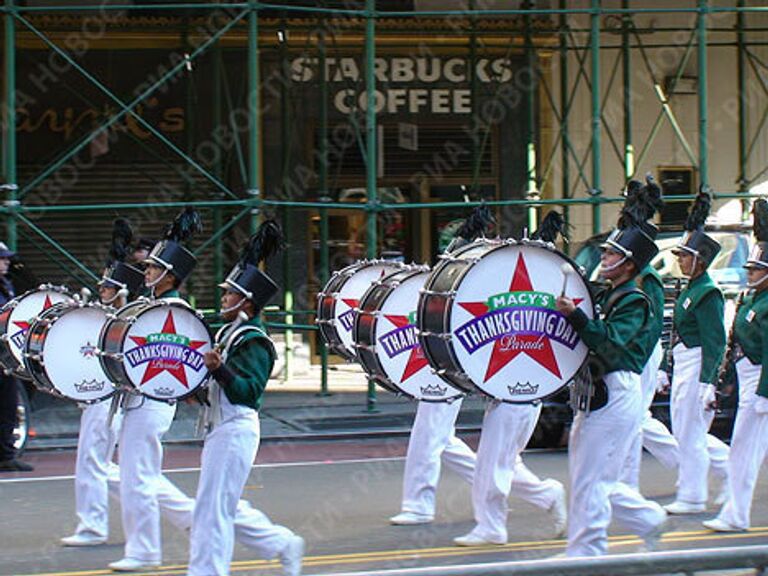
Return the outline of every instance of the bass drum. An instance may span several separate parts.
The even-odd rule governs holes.
[[[151,301],[142,298],[119,309],[104,325],[99,338],[100,358],[102,367],[112,382],[119,386],[135,390],[148,398],[173,403],[192,394],[203,385],[208,376],[203,357],[204,353],[212,349],[213,340],[210,332],[200,313],[180,299],[172,299]]]
[[[103,369],[98,356],[98,343],[101,330],[113,309],[94,302],[86,304],[59,303],[44,311],[31,326],[26,339],[24,359],[26,369],[38,387],[55,395],[86,404],[102,401],[113,395],[116,389]]]
[[[67,287],[45,284],[34,290],[29,291],[7,302],[0,311],[0,363],[5,370],[18,377],[30,380],[31,378],[25,367],[24,360],[25,341],[27,333],[31,325],[42,312],[57,304],[64,303],[75,304],[75,299]]]
[[[361,300],[354,326],[354,337],[358,360],[372,380],[386,389],[423,401],[440,402],[450,401],[463,397],[463,393],[438,377],[430,367],[419,342],[415,322],[416,312],[415,305],[418,301],[420,291],[429,275],[429,266],[408,266],[373,283]]]
[[[538,401],[556,393],[571,381],[586,361],[588,350],[566,318],[555,309],[556,298],[564,291],[590,319],[596,314],[588,285],[575,264],[551,245],[540,241],[480,240],[442,258],[426,282],[418,303],[417,322],[421,344],[431,365],[447,382],[464,391],[479,391],[485,395],[504,402],[523,403]]]
[[[353,329],[356,310],[362,297],[373,282],[388,274],[402,269],[404,264],[392,261],[380,260],[362,260],[334,273],[324,288],[318,295],[317,323],[324,341],[331,351],[350,361],[356,360],[353,336]]]

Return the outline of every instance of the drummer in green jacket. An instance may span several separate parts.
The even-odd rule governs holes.
[[[703,512],[706,508],[708,493],[708,473],[711,462],[726,462],[729,448],[715,437],[708,438],[708,431],[714,417],[715,382],[725,348],[724,305],[723,295],[707,273],[708,268],[720,250],[720,245],[702,230],[708,211],[709,195],[702,191],[697,198],[686,225],[687,231],[673,252],[677,255],[682,273],[690,279],[688,285],[678,297],[674,312],[674,332],[676,341],[671,343],[674,363],[671,392],[671,412],[672,430],[679,447],[678,483],[676,500],[664,507],[670,514],[689,514]],[[720,474],[724,482],[726,474],[723,469]]]
[[[655,548],[666,519],[666,513],[659,505],[642,497],[635,489],[620,480],[623,466],[639,430],[643,414],[640,375],[650,355],[647,332],[652,329],[653,311],[647,298],[636,286],[635,278],[658,251],[650,226],[645,222],[636,223],[626,222],[610,235],[603,246],[600,275],[611,285],[595,302],[601,307],[601,317],[592,319],[569,298],[559,297],[556,308],[568,319],[592,354],[592,384],[579,403],[569,439],[569,474],[571,481],[567,555],[572,557],[604,555],[607,551],[607,529],[612,516],[629,526],[646,541],[647,549]]]

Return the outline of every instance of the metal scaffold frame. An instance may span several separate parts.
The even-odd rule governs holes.
[[[5,0],[1,7],[4,35],[2,174],[5,199],[0,211],[5,221],[8,246],[16,249],[20,226],[74,268],[75,272],[93,280],[98,276],[32,220],[34,215],[59,212],[86,213],[108,209],[125,211],[191,205],[213,211],[214,232],[195,251],[214,250],[214,272],[219,279],[224,271],[222,237],[247,218],[253,231],[264,207],[283,211],[285,228],[291,232],[291,211],[312,209],[319,211],[320,281],[322,286],[329,276],[329,209],[364,211],[367,257],[377,257],[377,218],[382,211],[464,208],[479,202],[385,203],[378,197],[376,87],[374,68],[380,19],[454,19],[454,29],[470,40],[465,46],[469,59],[476,60],[485,48],[478,22],[485,18],[517,17],[525,61],[537,74],[525,99],[526,188],[520,198],[486,201],[493,206],[518,206],[527,209],[529,230],[535,229],[540,207],[562,206],[567,219],[572,205],[591,205],[592,232],[600,233],[602,205],[623,201],[619,196],[604,195],[602,141],[606,135],[626,180],[633,178],[664,122],[668,122],[704,186],[709,184],[708,50],[718,47],[735,47],[738,55],[738,182],[735,190],[715,194],[715,198],[748,198],[748,188],[768,172],[768,166],[747,173],[768,120],[768,105],[764,105],[757,125],[747,126],[748,79],[758,82],[761,94],[768,98],[768,84],[759,71],[768,67],[754,52],[746,34],[759,28],[747,26],[749,14],[768,14],[768,7],[747,6],[746,0],[738,0],[737,6],[716,6],[712,0],[698,0],[694,6],[644,8],[641,1],[621,0],[620,7],[607,7],[602,0],[589,0],[584,7],[570,8],[565,0],[550,9],[529,8],[527,1],[514,9],[478,9],[472,0],[467,10],[378,11],[375,0],[366,0],[359,10],[275,4],[253,0],[234,3],[142,3],[124,4],[20,6],[13,0]],[[226,181],[220,164],[207,168],[135,111],[139,104],[176,77],[203,53],[215,52],[215,122],[222,123],[220,100],[232,101],[221,60],[221,41],[236,30],[244,34],[247,53],[247,106],[250,111],[260,111],[260,27],[264,13],[317,19],[319,33],[313,47],[320,60],[317,201],[274,198],[262,191],[261,117],[250,113],[244,145],[238,140],[234,149],[246,184],[244,193],[238,193]],[[33,17],[42,14],[87,14],[120,11],[130,15],[150,8],[155,11],[226,11],[227,21],[129,101],[120,97],[57,42]],[[213,188],[210,199],[192,202],[89,204],[59,206],[24,203],[28,193],[111,126],[129,116]],[[18,182],[16,126],[17,35],[21,29],[62,59],[116,106],[116,111],[86,137],[80,139],[23,185]],[[334,40],[328,25],[336,18],[351,18],[364,34],[364,87],[368,94],[363,129],[358,131],[358,143],[365,162],[366,200],[359,204],[330,201],[328,90],[324,75],[329,46]],[[679,81],[694,47],[697,60],[697,150],[691,145],[669,105],[669,99],[649,64],[649,51],[665,45],[645,42],[634,22],[640,14],[688,14],[696,17],[680,62],[670,87]],[[633,107],[630,61],[632,54],[639,56],[657,88],[658,114],[646,142],[637,143],[633,134]],[[569,129],[574,99],[580,90],[590,91],[590,136],[588,149],[577,152]],[[289,352],[292,330],[312,330],[315,326],[294,323],[294,316],[312,311],[293,309],[294,284],[288,259],[283,266],[285,295],[281,321],[270,325],[286,331]],[[604,114],[608,95],[621,71],[623,79],[623,143],[619,141]],[[551,85],[536,54],[542,18],[548,19],[549,49],[559,65],[558,86]],[[708,20],[715,14],[735,14],[734,42],[710,42]],[[554,141],[548,147],[537,137],[537,112],[545,103],[557,124]],[[604,16],[620,18],[620,45],[607,47],[601,44]],[[490,128],[486,127],[485,138],[474,141],[472,190],[478,187],[481,157]],[[541,192],[558,174],[561,198],[542,198]],[[608,79],[601,78],[601,65],[613,50],[617,54]],[[291,160],[284,134],[281,152],[284,178]],[[326,351],[321,349],[323,395],[328,392]],[[370,384],[368,410],[375,409],[375,389]],[[691,195],[667,197],[669,201],[689,201]],[[577,17],[589,24],[581,29],[570,20]],[[577,63],[575,78],[568,59],[573,54]],[[224,209],[237,210],[225,223]],[[287,104],[282,107],[286,126],[289,121]],[[575,32],[584,32],[587,41],[579,42]],[[471,91],[477,90],[472,74]]]

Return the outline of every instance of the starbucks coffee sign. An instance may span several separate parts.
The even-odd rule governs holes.
[[[426,57],[393,56],[376,58],[374,64],[377,89],[374,96],[376,113],[393,114],[469,114],[472,110],[472,97],[470,87],[473,75],[478,82],[484,84],[509,82],[513,75],[512,60],[504,58],[479,58],[472,64],[469,59],[456,57]],[[341,113],[347,114],[356,109],[367,110],[368,92],[360,91],[350,86],[364,81],[364,64],[357,59],[350,58],[327,58],[325,62],[325,78],[332,90],[330,98],[335,109]],[[319,58],[297,57],[291,63],[291,81],[298,83],[320,82]]]

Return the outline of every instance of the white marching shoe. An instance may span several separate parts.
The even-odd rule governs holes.
[[[567,510],[565,488],[561,485],[560,485],[555,499],[548,511],[554,525],[554,534],[556,538],[562,537],[565,533],[567,525]]]
[[[118,561],[113,562],[108,565],[111,570],[117,572],[143,572],[150,571],[160,566],[162,562],[156,561],[144,561],[127,557]]]
[[[64,537],[59,540],[61,544],[66,547],[77,547],[96,546],[105,544],[107,541],[107,537],[100,536],[86,532],[81,533],[76,533],[70,536]]]
[[[465,547],[473,547],[494,545],[497,546],[505,545],[507,541],[497,541],[484,538],[477,535],[471,532],[463,536],[457,537],[453,539],[454,545]]]
[[[705,527],[716,532],[743,532],[747,529],[731,525],[727,522],[716,517],[710,520],[705,521],[701,524]]]
[[[666,505],[663,507],[669,514],[678,515],[694,514],[706,511],[706,503],[692,503],[681,501],[676,501]]]
[[[666,531],[668,522],[668,516],[665,511],[663,518],[652,531],[642,537],[644,542],[644,543],[640,550],[647,552],[652,552],[657,551],[663,534]]]
[[[428,524],[434,521],[434,516],[425,514],[404,511],[390,518],[389,520],[392,525],[413,525]]]

